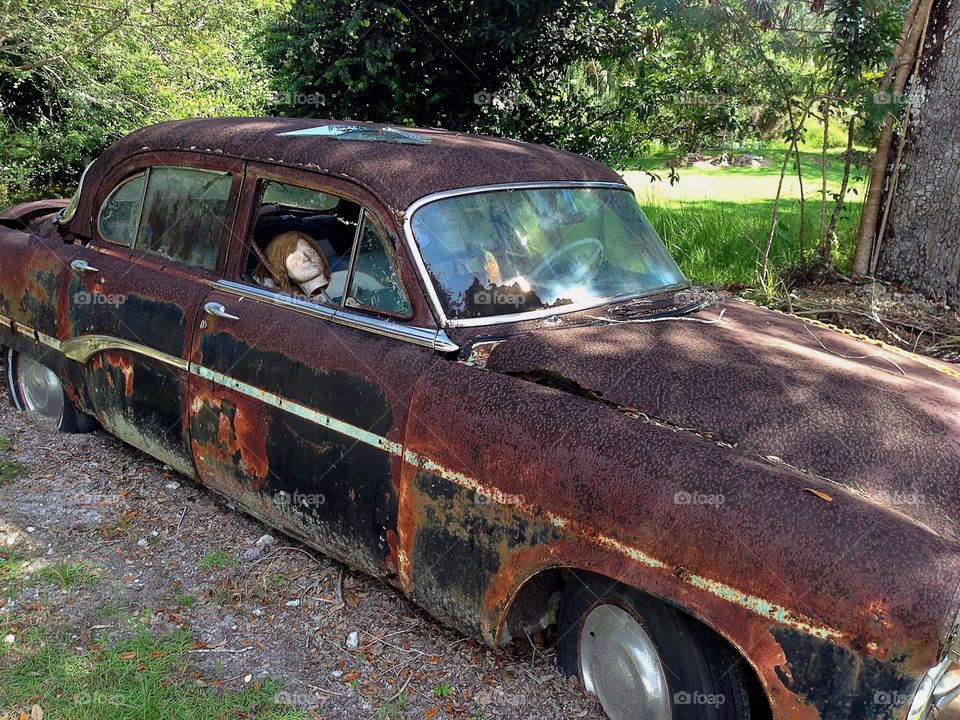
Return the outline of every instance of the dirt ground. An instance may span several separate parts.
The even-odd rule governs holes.
[[[960,312],[944,303],[930,300],[923,296],[886,283],[874,282],[858,283],[836,278],[817,280],[807,279],[798,283],[789,296],[776,305],[779,309],[833,324],[910,351],[928,355],[950,362],[960,362]]]
[[[280,701],[313,711],[309,717],[362,718],[603,718],[596,702],[558,673],[551,648],[520,643],[504,651],[493,651],[438,624],[395,591],[314,552],[238,512],[206,490],[101,431],[88,435],[60,435],[45,419],[15,412],[4,399],[0,408],[0,433],[14,446],[8,454],[27,468],[20,477],[0,487],[0,547],[17,549],[37,561],[84,562],[101,574],[98,584],[64,589],[28,584],[12,598],[0,597],[0,614],[24,615],[43,627],[66,629],[80,647],[104,632],[113,640],[126,630],[125,618],[137,616],[157,634],[185,628],[192,634],[197,681],[234,690],[268,676],[281,684]],[[400,695],[410,696],[400,711]]]

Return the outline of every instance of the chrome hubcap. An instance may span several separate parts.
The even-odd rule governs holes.
[[[19,393],[28,411],[35,411],[49,418],[60,418],[63,408],[63,396],[61,384],[55,373],[48,368],[31,358],[21,355],[16,356],[17,367],[16,376]]]
[[[580,641],[580,662],[583,681],[587,691],[597,696],[604,710],[611,720],[670,720],[672,714],[668,687],[663,666],[656,648],[648,634],[636,619],[621,607],[603,603],[590,611],[583,624]]]

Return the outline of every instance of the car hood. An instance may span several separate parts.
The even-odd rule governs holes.
[[[817,323],[736,301],[728,301],[692,315],[651,322],[604,323],[564,329],[537,330],[499,342],[485,352],[487,369],[560,387],[702,439],[825,480],[922,525],[943,538],[956,541],[960,533],[960,368],[885,346],[867,343]]]

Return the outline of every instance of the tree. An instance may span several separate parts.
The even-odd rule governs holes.
[[[956,41],[960,26],[960,8],[947,0],[935,0],[926,29],[923,52],[912,87],[906,98],[896,156],[888,174],[888,222],[882,232],[876,276],[900,283],[960,306],[960,132],[960,104],[955,100],[960,94],[960,44]]]
[[[259,56],[259,38],[265,25],[276,15],[278,0],[210,0],[202,4],[179,0],[105,0],[89,4],[73,0],[0,0],[0,205],[41,190],[43,186],[71,183],[83,168],[114,139],[140,126],[179,117],[262,113],[269,99],[268,74]]]
[[[692,148],[742,123],[747,112],[743,98],[758,85],[743,78],[742,64],[726,62],[730,43],[706,23],[688,32],[683,31],[682,4],[673,0],[638,2],[575,0],[453,0],[447,3],[365,0],[295,0],[286,18],[272,29],[265,47],[276,72],[274,84],[283,103],[275,109],[281,114],[357,119],[428,126],[506,136],[554,145],[612,162],[628,160],[649,140]],[[712,38],[710,48],[700,41],[706,33]]]

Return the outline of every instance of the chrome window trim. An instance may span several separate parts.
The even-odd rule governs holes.
[[[435,329],[401,325],[385,320],[354,313],[342,308],[329,307],[273,292],[266,288],[257,287],[228,280],[221,280],[211,283],[212,288],[234,295],[264,302],[348,327],[429,348],[441,352],[454,352],[460,349],[441,329]]]
[[[360,214],[358,218],[357,225],[351,248],[350,258],[348,262],[347,274],[343,289],[343,294],[339,306],[341,308],[346,308],[352,284],[355,265],[358,253],[358,247],[366,222],[367,210],[362,206],[360,206]]]
[[[404,242],[426,292],[428,300],[441,328],[471,327],[509,324],[555,316],[606,305],[615,300],[621,301],[642,297],[646,292],[598,299],[582,303],[574,303],[558,307],[490,317],[462,319],[450,319],[446,315],[433,282],[430,277],[412,230],[412,220],[416,212],[426,205],[437,201],[459,196],[509,190],[535,190],[539,189],[588,188],[613,189],[635,194],[632,188],[625,183],[606,181],[550,181],[544,182],[509,183],[468,187],[438,192],[420,198],[409,205],[404,213],[403,228]]]

